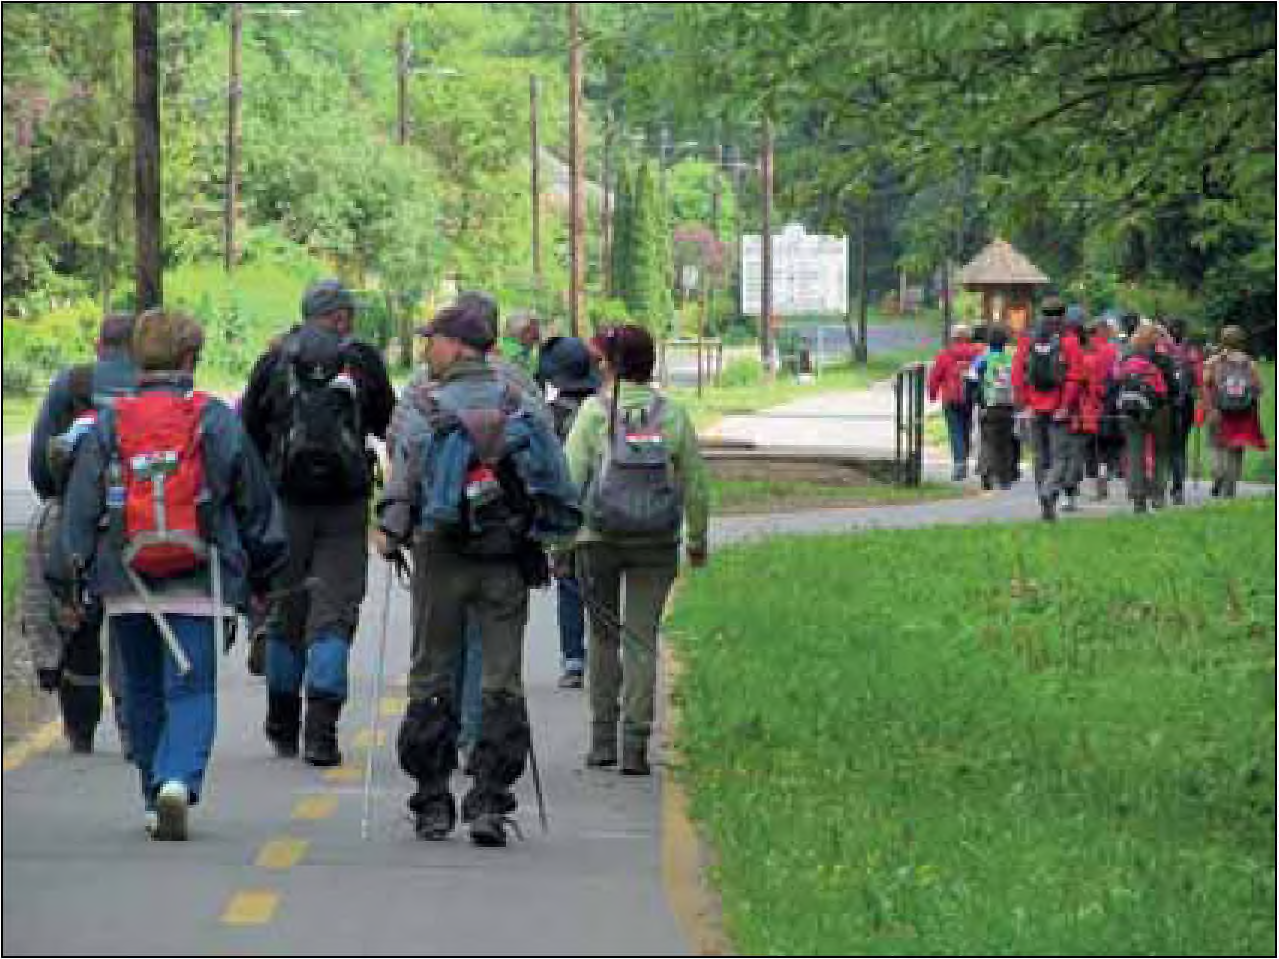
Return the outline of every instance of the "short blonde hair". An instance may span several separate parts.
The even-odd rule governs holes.
[[[144,371],[175,370],[179,368],[186,357],[191,354],[198,354],[203,345],[204,339],[202,328],[195,319],[184,313],[168,312],[160,307],[143,312],[136,320],[132,340],[132,356],[139,369]]]
[[[1156,324],[1147,321],[1141,323],[1133,332],[1129,341],[1132,346],[1141,349],[1156,346],[1161,336],[1161,328]]]

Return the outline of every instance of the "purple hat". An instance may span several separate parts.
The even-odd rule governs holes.
[[[479,350],[488,350],[496,339],[499,314],[496,302],[488,294],[468,292],[460,295],[455,303],[440,310],[430,322],[416,330],[419,335],[428,337],[439,336],[451,338]]]

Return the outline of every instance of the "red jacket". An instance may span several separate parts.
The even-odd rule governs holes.
[[[1079,385],[1076,420],[1074,426],[1075,433],[1098,434],[1104,412],[1107,389],[1119,355],[1118,346],[1095,335],[1082,350],[1081,363],[1082,380]]]
[[[1059,353],[1063,368],[1062,385],[1050,390],[1043,391],[1035,389],[1029,382],[1027,367],[1028,357],[1036,339],[1031,335],[1023,335],[1019,340],[1013,364],[1013,383],[1018,405],[1037,413],[1054,413],[1060,410],[1077,408],[1079,385],[1083,378],[1082,365],[1082,351],[1075,335],[1067,333],[1059,336]]]
[[[939,397],[945,405],[962,405],[965,399],[964,376],[972,362],[982,351],[981,345],[962,341],[950,344],[937,355],[928,375],[927,384],[929,400],[935,402]]]

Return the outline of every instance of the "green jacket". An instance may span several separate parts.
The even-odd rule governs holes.
[[[705,468],[692,422],[683,407],[667,397],[661,429],[670,444],[673,466],[684,493],[684,534],[688,549],[694,552],[705,552],[709,509],[709,491]],[[584,493],[603,455],[609,421],[609,406],[612,400],[612,387],[606,386],[599,395],[588,398],[581,407],[567,440],[565,449],[572,481]],[[650,387],[623,382],[620,391],[619,405],[622,410],[640,410],[648,407],[655,392]],[[578,537],[579,542],[599,541],[604,537],[585,525]]]

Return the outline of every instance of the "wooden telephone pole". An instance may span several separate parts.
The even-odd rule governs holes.
[[[531,74],[529,78],[530,98],[530,185],[531,207],[531,251],[536,309],[543,309],[542,299],[543,287],[540,228],[541,208],[539,118],[539,87],[538,78]]]
[[[135,221],[136,243],[136,309],[140,312],[161,305],[163,300],[161,250],[161,166],[158,82],[158,3],[133,3]]]
[[[760,344],[762,365],[766,371],[773,372],[773,360],[771,344],[771,327],[773,299],[772,278],[772,243],[773,159],[773,133],[771,119],[766,116],[763,121],[761,155],[762,228],[761,233],[761,297]]]
[[[569,10],[570,158],[571,192],[570,213],[571,258],[570,275],[570,334],[575,337],[579,336],[585,317],[585,192],[584,185],[585,163],[585,140],[582,112],[582,47],[579,18],[579,3],[568,3]]]
[[[233,270],[236,262],[235,230],[239,188],[238,175],[239,154],[241,138],[240,127],[240,111],[242,95],[241,60],[243,15],[243,3],[230,3],[230,46],[228,72],[227,125],[226,138],[226,184],[224,218],[224,270],[229,273]]]

